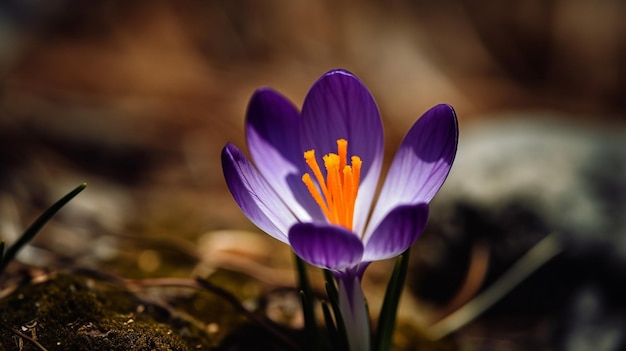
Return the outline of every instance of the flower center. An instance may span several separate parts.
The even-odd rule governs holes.
[[[323,157],[324,164],[326,171],[326,178],[324,178],[315,156],[315,150],[309,150],[304,153],[304,157],[307,164],[310,168],[317,182],[318,186],[315,185],[310,174],[306,173],[302,176],[302,180],[306,186],[311,195],[319,206],[330,223],[343,226],[349,230],[352,230],[354,208],[360,181],[360,174],[362,162],[359,156],[352,156],[350,165],[347,164],[347,147],[348,143],[344,138],[337,140],[338,154],[330,153]]]

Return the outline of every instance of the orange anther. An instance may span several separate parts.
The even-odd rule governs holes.
[[[311,169],[318,183],[317,187],[313,182],[311,176],[307,173],[303,175],[302,180],[305,184],[311,195],[322,210],[329,222],[335,224],[343,226],[352,231],[353,216],[358,189],[360,181],[360,173],[362,162],[358,156],[351,156],[351,165],[347,165],[347,148],[348,144],[345,139],[338,139],[337,144],[338,150],[337,154],[329,153],[323,157],[324,164],[326,171],[326,179],[322,174],[321,170],[316,160],[314,150],[309,150],[304,153],[304,157],[307,164]]]

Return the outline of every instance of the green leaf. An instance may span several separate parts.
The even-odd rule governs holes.
[[[321,301],[321,304],[326,327],[328,332],[331,343],[331,345],[338,346],[340,342],[340,336],[334,322],[333,317],[327,302],[325,301]]]
[[[338,339],[338,344],[335,345],[337,350],[348,350],[348,337],[343,318],[340,311],[339,304],[338,293],[337,288],[334,277],[329,270],[324,270],[325,284],[326,289],[329,301],[332,308],[335,319],[335,323],[339,338]]]
[[[397,309],[402,291],[403,289],[408,268],[410,249],[407,249],[402,255],[398,257],[391,277],[387,287],[378,322],[378,329],[374,345],[374,351],[387,351],[391,349],[392,340],[397,314]]]
[[[332,274],[329,270],[324,270],[324,276],[326,288],[329,300],[331,304],[331,306],[338,306],[338,294],[334,276]]]
[[[301,258],[294,254],[296,260],[296,264],[298,275],[298,286],[300,293],[303,311],[307,341],[307,349],[313,351],[321,350],[320,336],[315,317],[314,306],[315,297],[310,284],[305,263]]]
[[[0,275],[4,271],[6,267],[15,257],[20,250],[37,235],[44,225],[65,205],[83,190],[87,187],[87,183],[82,183],[69,193],[55,203],[45,211],[30,225],[16,242],[2,255],[2,259],[0,263]],[[4,242],[1,246],[4,252]]]

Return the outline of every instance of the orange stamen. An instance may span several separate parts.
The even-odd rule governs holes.
[[[318,205],[322,210],[327,218],[330,216],[329,210],[322,196],[317,188],[313,182],[309,174],[305,173],[302,177],[302,182],[306,185],[308,190]]]
[[[311,169],[317,181],[318,187],[314,184],[311,176],[307,173],[303,175],[302,180],[305,184],[311,195],[322,210],[329,222],[335,224],[343,226],[352,231],[354,209],[360,181],[360,173],[362,162],[358,156],[351,156],[351,165],[347,165],[347,148],[348,142],[344,139],[338,139],[337,144],[338,150],[337,154],[329,153],[323,157],[324,164],[326,171],[326,179],[325,179],[317,162],[314,150],[309,150],[304,153],[304,157],[307,164]]]
[[[339,157],[335,154],[327,154],[323,158],[327,173],[326,185],[329,191],[330,196],[326,199],[332,214],[332,219],[328,219],[333,223],[342,223],[342,220],[339,209],[341,205],[341,200],[339,194],[341,187],[338,170],[339,168]]]
[[[339,160],[339,169],[342,170],[346,167],[347,161],[347,140],[343,139],[342,139],[337,140],[337,141]]]
[[[351,166],[345,166],[343,170],[343,199],[345,200],[344,209],[345,213],[346,223],[353,223],[353,216],[354,202],[355,198],[353,196],[354,191],[353,175]]]
[[[358,186],[360,183],[360,174],[362,163],[362,162],[359,156],[352,156],[351,158],[351,162],[353,169],[353,182],[356,186],[353,187],[353,194],[352,196],[355,200],[357,195],[358,190]]]
[[[309,150],[304,153],[304,157],[307,164],[311,169],[320,187],[325,198],[329,197],[328,191],[322,174],[319,166],[315,157],[315,150]]]

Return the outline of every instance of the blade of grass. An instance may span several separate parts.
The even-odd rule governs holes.
[[[339,339],[335,349],[340,350],[348,350],[348,337],[347,332],[343,318],[340,311],[338,293],[336,284],[334,278],[332,274],[329,270],[324,270],[325,285],[329,301],[331,305],[335,319],[335,323],[337,331],[339,335]]]
[[[331,305],[338,305],[338,294],[334,276],[332,274],[329,270],[323,270],[326,287],[326,288],[329,300],[331,303]]]
[[[315,316],[314,305],[315,297],[312,290],[306,269],[306,263],[296,255],[294,255],[298,274],[298,286],[300,293],[303,311],[305,327],[305,331],[307,339],[307,349],[313,351],[321,350],[320,335]]]
[[[379,317],[377,334],[375,339],[374,348],[375,351],[388,351],[391,347],[393,334],[396,322],[397,310],[401,294],[403,289],[408,268],[410,249],[407,249],[402,255],[397,258],[393,271],[386,290],[385,296]]]
[[[476,318],[501,299],[514,288],[549,261],[563,251],[564,245],[558,237],[556,233],[551,233],[542,239],[530,249],[491,285],[478,295],[452,313],[430,327],[427,331],[430,338],[434,340],[438,340],[460,328]]]
[[[342,350],[339,348],[335,348],[340,345],[340,336],[338,331],[335,325],[332,314],[328,305],[328,302],[324,301],[321,301],[321,304],[326,327],[328,331],[329,336],[331,343],[331,350]]]
[[[15,257],[19,251],[23,247],[34,238],[46,223],[65,205],[83,190],[87,187],[87,183],[83,183],[60,199],[45,211],[31,224],[14,244],[8,248],[6,252],[2,256],[2,260],[0,263],[0,275],[6,267]]]

